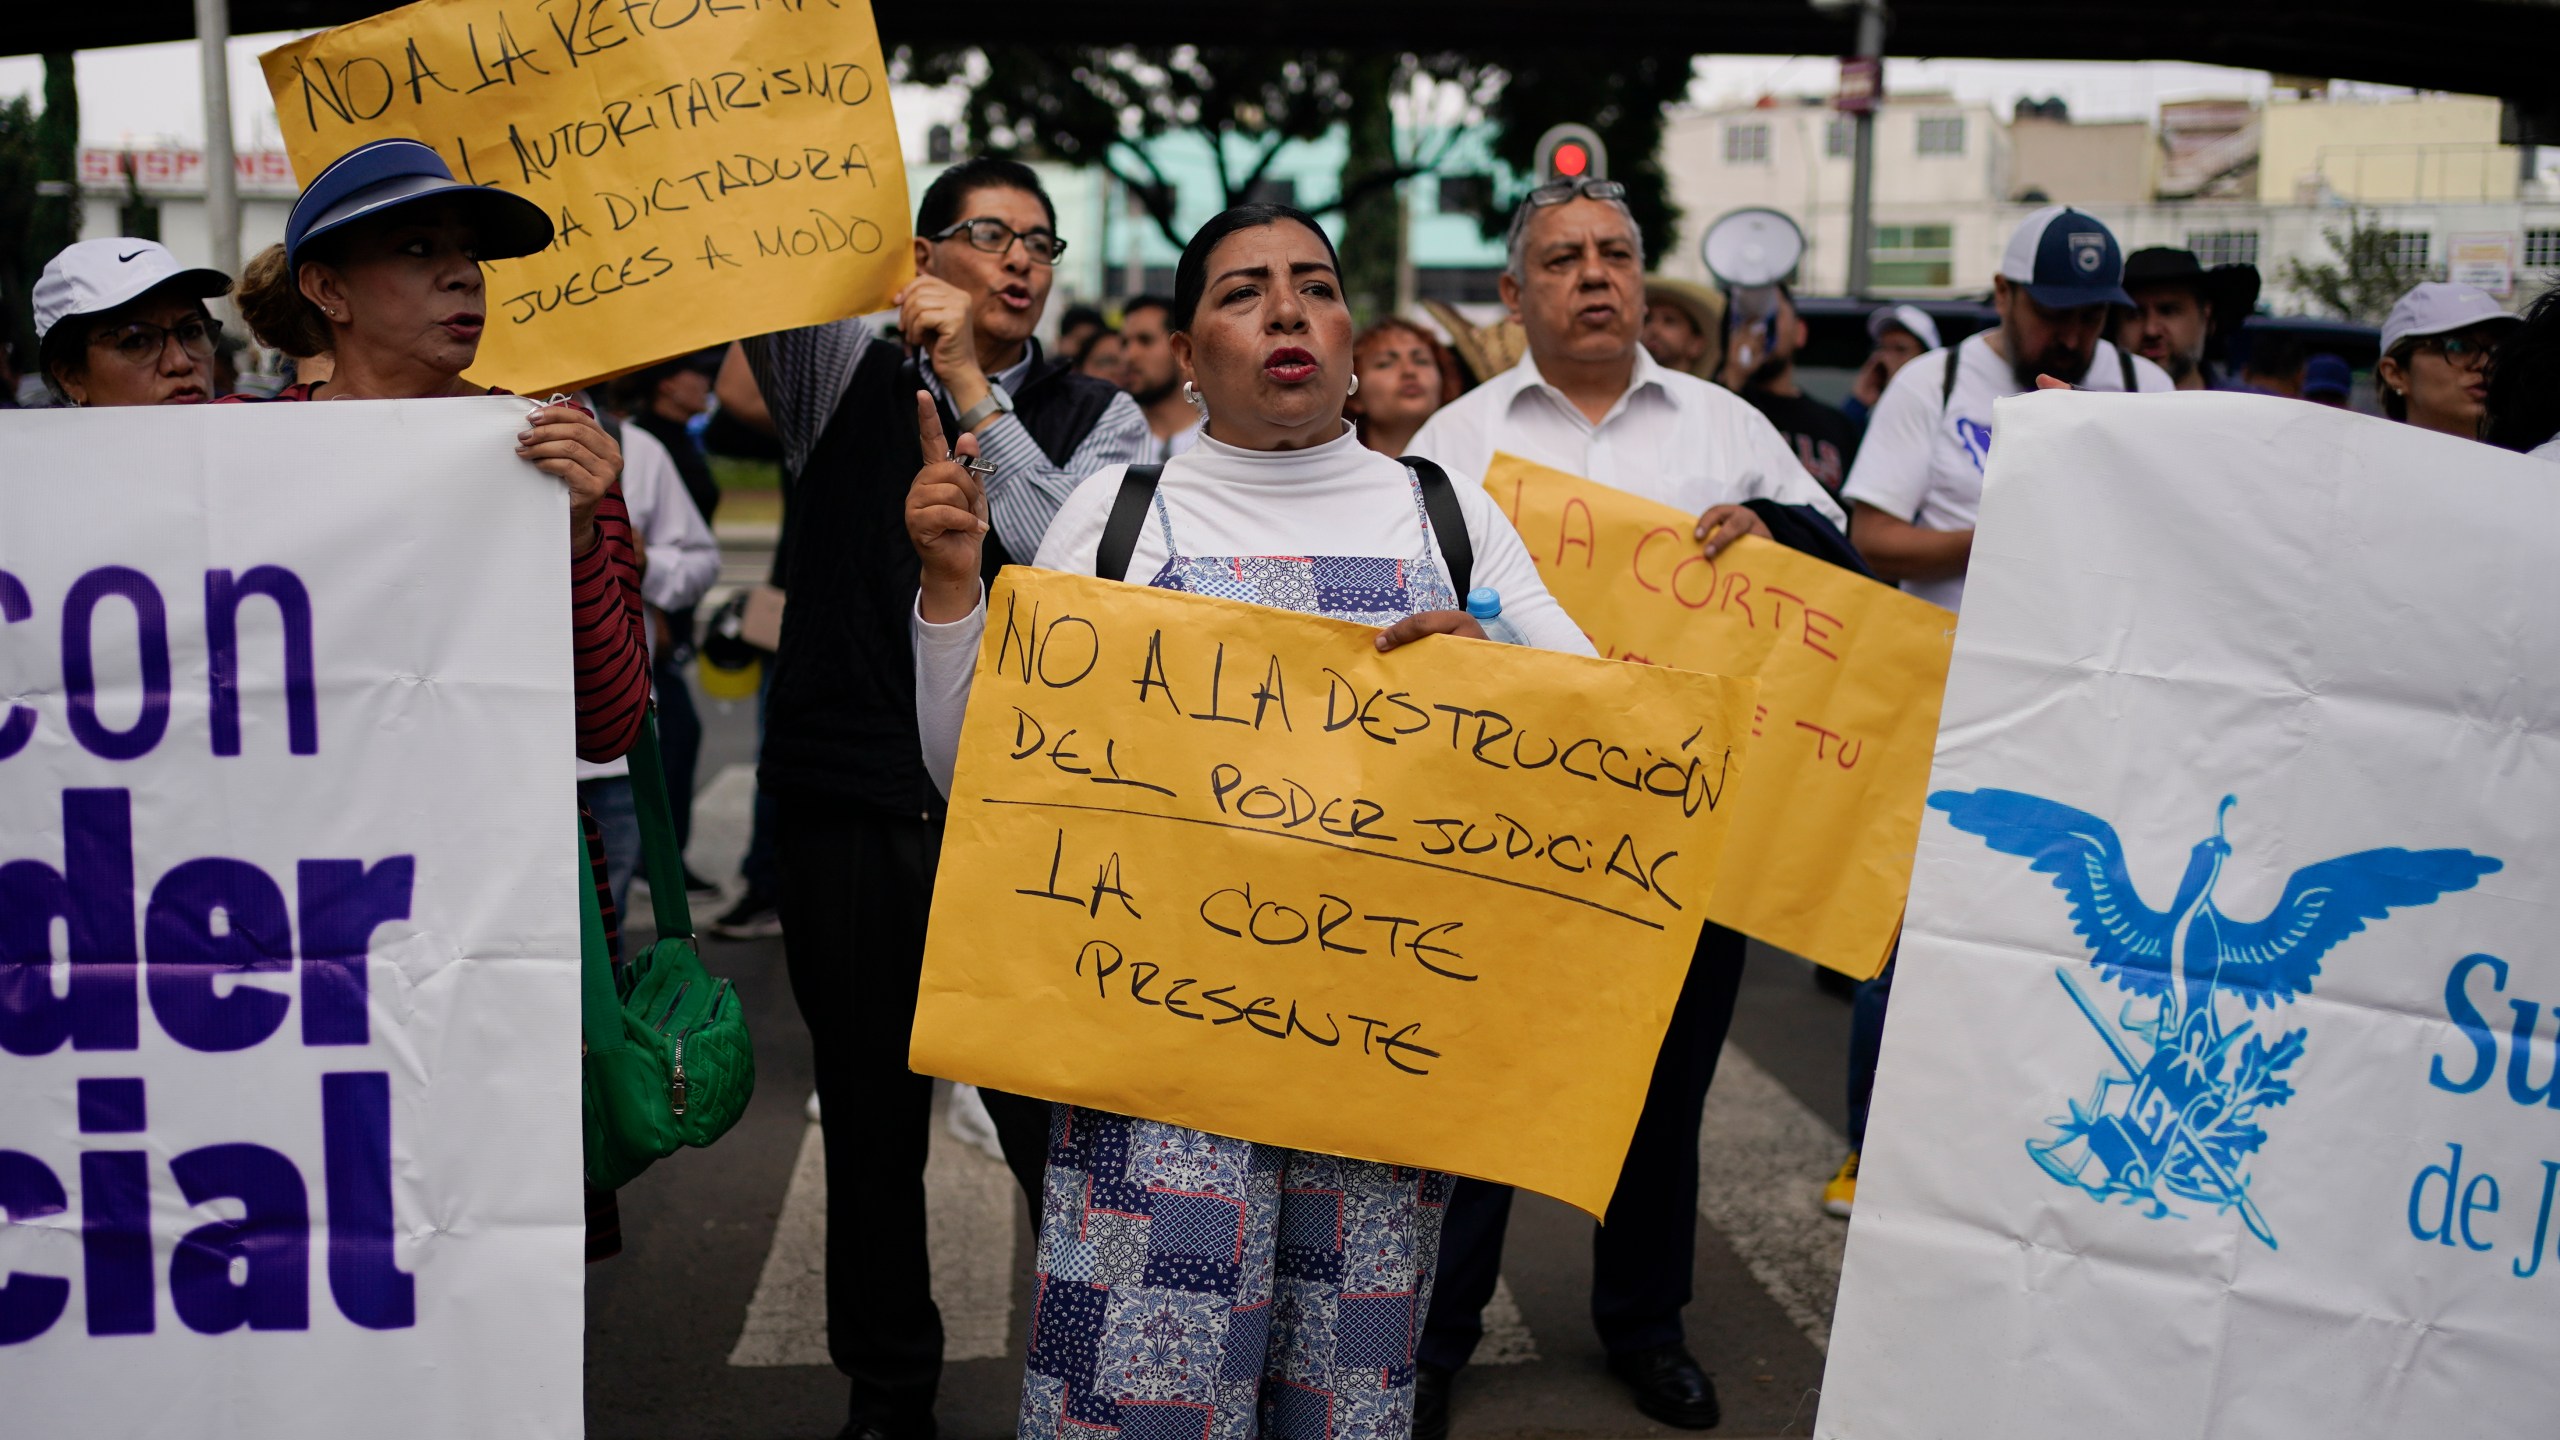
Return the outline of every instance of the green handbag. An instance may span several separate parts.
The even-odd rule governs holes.
[[[682,1145],[709,1146],[737,1122],[754,1090],[754,1056],[738,995],[728,980],[711,977],[698,956],[652,712],[628,756],[658,939],[617,973],[611,961],[581,830],[583,1095],[585,1170],[590,1186],[615,1190]]]

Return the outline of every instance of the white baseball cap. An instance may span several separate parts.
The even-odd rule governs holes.
[[[2493,297],[2477,287],[2449,282],[2424,282],[2412,288],[2397,301],[2386,320],[2381,337],[2381,349],[2386,355],[2401,339],[2439,335],[2485,323],[2522,324],[2522,317],[2504,310]]]
[[[40,340],[64,318],[111,311],[165,284],[193,298],[208,299],[229,292],[231,278],[217,269],[183,267],[168,249],[154,241],[122,237],[110,237],[76,242],[58,253],[45,267],[32,290],[35,329]]]
[[[1917,306],[1909,304],[1893,304],[1879,307],[1870,314],[1866,322],[1871,338],[1880,340],[1888,327],[1899,327],[1920,341],[1928,351],[1941,348],[1942,342],[1933,318]]]

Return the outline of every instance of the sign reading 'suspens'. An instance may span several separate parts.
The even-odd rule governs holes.
[[[0,868],[0,1351],[1,1429],[15,1435],[345,1436],[576,1435],[581,1333],[576,884],[565,494],[512,452],[524,402],[492,400],[9,413],[0,425]]]
[[[531,257],[487,264],[487,329],[472,379],[529,394],[727,340],[878,309],[912,273],[911,213],[882,54],[867,4],[805,0],[749,5],[687,0],[421,0],[396,10],[281,47],[261,60],[295,169],[306,181],[338,156],[368,141],[401,136],[433,145],[459,179],[513,189],[543,206],[556,226],[552,247]]]

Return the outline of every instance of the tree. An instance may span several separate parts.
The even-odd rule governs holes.
[[[966,82],[970,89],[964,112],[969,145],[974,152],[1100,166],[1125,186],[1168,242],[1179,247],[1190,237],[1179,225],[1176,191],[1150,144],[1173,134],[1194,136],[1212,158],[1221,209],[1251,200],[1288,142],[1317,140],[1339,124],[1351,141],[1336,194],[1314,213],[1341,216],[1346,289],[1364,316],[1392,304],[1400,222],[1395,198],[1403,181],[1435,170],[1464,135],[1455,125],[1428,132],[1395,124],[1395,100],[1436,82],[1454,82],[1462,106],[1485,85],[1484,68],[1454,54],[1423,55],[1183,46],[1135,47],[1089,46],[910,53],[901,57],[903,74],[922,83]]]
[[[37,361],[32,312],[32,288],[45,263],[78,237],[79,214],[76,187],[77,106],[72,57],[68,53],[44,56],[44,110],[39,114],[23,96],[0,105],[0,339],[8,340],[21,368],[32,371]]]
[[[2285,283],[2343,319],[2379,326],[2402,293],[2431,276],[2427,265],[2411,262],[2402,251],[2399,232],[2383,229],[2376,214],[2350,210],[2345,228],[2324,228],[2324,235],[2338,260],[2307,264],[2295,257],[2285,261]]]

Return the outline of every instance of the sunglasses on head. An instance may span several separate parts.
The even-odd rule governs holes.
[[[1597,178],[1584,177],[1545,183],[1528,192],[1525,202],[1534,207],[1547,207],[1561,204],[1578,197],[1602,201],[1623,201],[1627,193],[1624,183]]]

